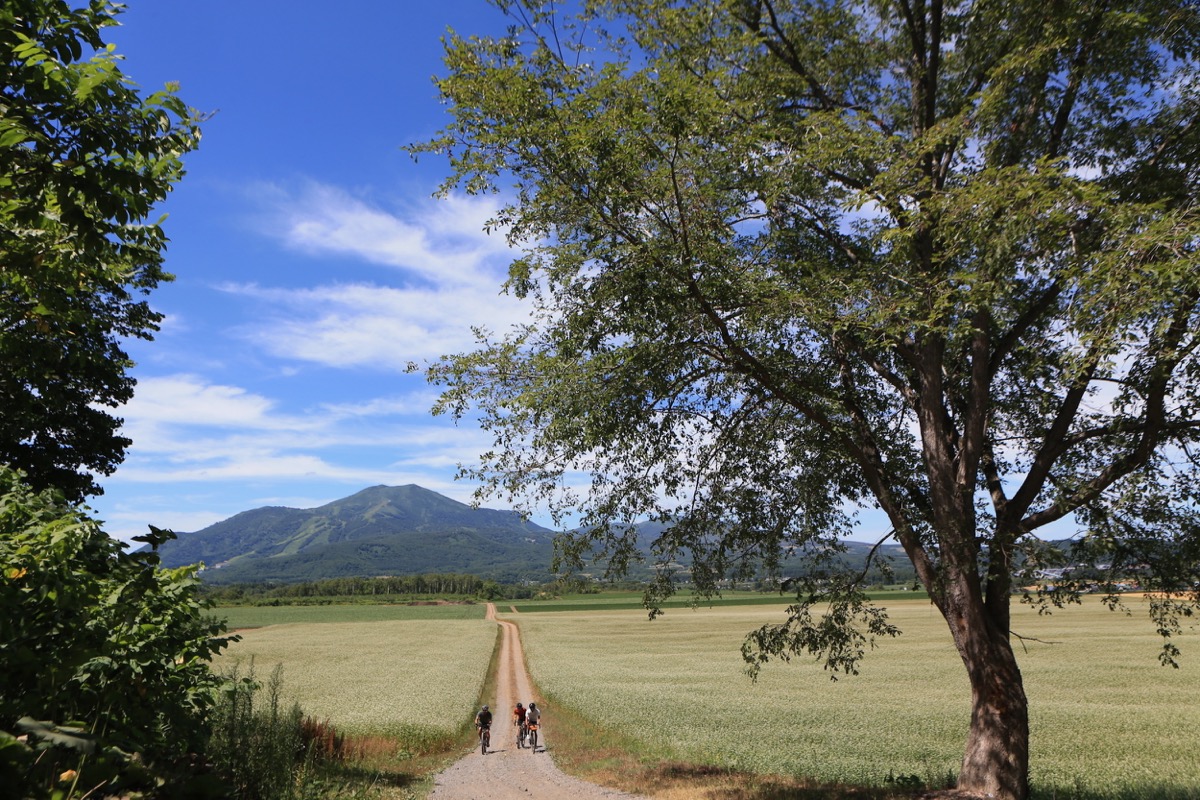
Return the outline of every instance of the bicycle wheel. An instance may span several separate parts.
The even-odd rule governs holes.
[[[483,729],[481,737],[481,754],[486,756],[490,742],[490,731],[487,729]]]
[[[536,752],[538,733],[536,729],[534,729],[529,731],[530,741],[530,746],[533,751]]]

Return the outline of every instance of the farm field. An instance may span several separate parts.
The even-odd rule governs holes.
[[[212,615],[226,620],[228,629],[234,630],[284,624],[431,620],[483,620],[486,612],[486,604],[473,604],[412,605],[404,604],[346,604],[279,606],[236,606],[213,608]]]
[[[289,623],[243,631],[243,640],[232,645],[215,663],[218,670],[237,668],[243,676],[252,665],[258,680],[265,680],[277,664],[283,664],[281,695],[289,702],[295,699],[309,716],[330,722],[340,731],[362,736],[395,736],[410,749],[439,745],[455,735],[474,716],[474,704],[484,682],[498,633],[496,623],[484,620],[482,609],[477,619],[427,615],[423,618]]]
[[[957,770],[969,717],[969,686],[940,615],[924,600],[887,601],[891,616],[905,633],[868,654],[859,674],[831,682],[828,674],[809,662],[771,663],[754,684],[744,675],[739,645],[747,632],[782,615],[763,605],[674,611],[651,623],[641,611],[566,611],[501,615],[520,624],[529,669],[548,700],[549,714],[560,703],[644,743],[648,757],[671,757],[765,773],[797,774],[825,780],[880,785],[890,778],[915,776],[933,786]],[[1156,660],[1160,642],[1137,597],[1129,599],[1134,617],[1106,611],[1094,597],[1044,617],[1026,606],[1014,606],[1014,630],[1031,641],[1018,655],[1030,700],[1032,748],[1031,780],[1037,798],[1200,798],[1200,637],[1192,630],[1176,641],[1183,652],[1180,669],[1162,668]]]
[[[586,594],[535,600],[496,601],[497,607],[503,610],[515,609],[518,613],[531,613],[594,610],[643,610],[641,591],[605,591],[598,594]],[[787,604],[787,599],[775,593],[741,590],[725,591],[721,596],[697,600],[696,605],[700,608],[720,608],[733,606],[762,605],[777,607]],[[664,608],[689,609],[693,607],[693,600],[689,593],[683,592],[662,603]],[[873,598],[898,599],[912,598],[913,594],[909,591],[890,590],[870,593]]]

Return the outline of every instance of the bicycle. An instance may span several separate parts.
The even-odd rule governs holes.
[[[488,749],[490,745],[490,726],[481,726],[479,735],[481,746],[481,755],[487,755]]]
[[[527,747],[527,739],[529,735],[529,731],[528,727],[524,721],[522,721],[517,724],[518,731],[517,742],[518,750]]]

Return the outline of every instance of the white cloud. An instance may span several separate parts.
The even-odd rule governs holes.
[[[270,203],[263,234],[281,239],[286,246],[315,255],[347,255],[367,262],[397,268],[410,276],[438,286],[495,286],[496,270],[492,265],[498,255],[506,258],[511,254],[501,233],[485,234],[484,225],[500,208],[494,198],[451,196],[440,200],[433,199],[395,213],[375,207],[339,188],[311,182],[295,193],[278,187],[266,194]]]
[[[259,453],[233,449],[217,462],[212,464],[198,463],[198,459],[189,459],[183,464],[166,470],[156,465],[125,466],[120,474],[123,479],[145,483],[167,483],[183,481],[273,480],[303,478],[320,478],[359,483],[377,483],[389,473],[379,470],[342,467],[308,454]]]
[[[394,268],[395,283],[357,280],[296,289],[248,284],[227,284],[220,289],[255,302],[258,313],[254,322],[237,328],[233,333],[272,356],[335,367],[369,367],[389,371],[401,370],[408,364],[474,348],[473,325],[501,332],[529,320],[530,307],[501,292],[508,263],[513,255],[501,234],[486,235],[481,228],[497,209],[495,199],[458,196],[434,200],[396,214],[368,204],[337,188],[311,183],[298,193],[277,189],[270,193],[270,223],[263,233],[281,239],[286,246],[316,256],[339,256]]]
[[[327,403],[320,406],[334,416],[345,418],[370,417],[396,414],[407,415],[427,413],[435,403],[438,392],[431,390],[414,392],[401,396],[375,398],[358,403]]]
[[[197,375],[179,374],[170,376],[143,378],[138,381],[135,397],[124,408],[123,413],[128,423],[131,419],[140,424],[172,423],[194,425],[247,427],[290,426],[295,424],[294,420],[272,419],[271,412],[275,403],[270,399],[250,393],[240,387],[212,384]]]
[[[345,404],[322,404],[301,413],[281,413],[277,401],[235,386],[212,383],[196,375],[175,375],[141,380],[134,400],[121,409],[124,434],[134,440],[117,478],[123,482],[157,483],[207,481],[317,479],[359,484],[427,481],[433,473],[441,483],[450,466],[473,460],[485,447],[484,434],[472,425],[456,426],[448,419],[433,419],[427,413],[434,394],[423,386],[415,392]]]
[[[255,323],[240,328],[234,333],[276,357],[296,359],[334,367],[376,367],[383,370],[403,370],[409,362],[419,362],[450,353],[473,349],[475,342],[471,329],[474,324],[494,330],[506,329],[525,320],[529,312],[513,299],[499,294],[497,281],[486,291],[410,289],[369,284],[344,284],[294,290],[248,286],[225,286],[225,290],[258,301],[261,316]]]

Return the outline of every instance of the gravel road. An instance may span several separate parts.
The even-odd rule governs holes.
[[[503,631],[497,679],[497,695],[490,705],[495,717],[492,730],[491,748],[486,756],[475,749],[436,777],[429,800],[579,800],[647,800],[640,796],[598,786],[564,774],[554,764],[550,754],[553,749],[553,709],[544,710],[537,750],[517,749],[515,731],[511,723],[511,710],[518,701],[527,705],[530,699],[541,704],[533,694],[524,659],[517,626],[510,622],[497,620]],[[488,619],[495,619],[495,606],[488,604]],[[549,751],[544,746],[543,740],[549,740]]]

